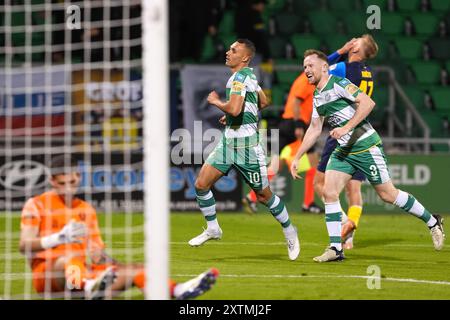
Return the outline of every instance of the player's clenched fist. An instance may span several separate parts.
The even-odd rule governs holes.
[[[336,139],[340,139],[340,138],[345,135],[350,131],[344,127],[339,127],[330,131],[330,136]]]
[[[219,94],[218,96],[217,92],[213,91],[211,92],[210,92],[207,98],[208,103],[213,104],[211,105],[216,105],[217,101],[221,100],[219,98]]]

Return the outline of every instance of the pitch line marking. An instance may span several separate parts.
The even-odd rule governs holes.
[[[273,246],[286,245],[286,242],[272,242],[268,243],[262,242],[227,242],[223,241],[216,241],[208,243],[208,245],[222,245],[227,246],[225,245],[236,246],[246,245],[265,246]],[[432,247],[432,244],[417,244],[409,243],[411,244],[405,243],[407,244],[391,244],[375,245],[371,245],[371,247],[379,247],[377,246],[384,247]],[[327,244],[320,243],[302,242],[300,238],[300,244],[307,246],[316,246],[325,247]],[[170,245],[187,245],[189,241],[181,242],[178,241],[174,242],[170,242]]]
[[[265,278],[269,279],[274,278],[289,278],[293,279],[306,278],[341,278],[364,279],[373,279],[373,276],[353,275],[348,275],[328,274],[323,274],[301,275],[282,275],[278,274],[268,275],[245,274],[241,275],[235,274],[221,274],[220,277],[223,278]],[[436,280],[427,280],[407,278],[403,278],[381,277],[380,279],[383,281],[399,282],[410,283],[433,284],[438,285],[445,285],[450,286],[450,281]],[[0,280],[18,280],[26,278],[31,280],[33,274],[29,273],[11,273],[7,274],[0,274]],[[198,274],[175,274],[171,277],[193,277],[198,276]]]
[[[345,278],[368,279],[373,279],[373,276],[349,275],[335,275],[331,274],[315,275],[252,275],[220,274],[220,277],[231,278]],[[379,279],[386,281],[399,282],[420,283],[427,284],[446,285],[450,286],[450,281],[439,281],[427,280],[404,278],[400,278],[382,277]],[[190,274],[176,274],[172,277],[193,277],[198,275]]]

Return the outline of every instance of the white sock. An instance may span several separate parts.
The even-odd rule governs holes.
[[[342,209],[339,201],[331,203],[325,203],[325,216],[327,229],[329,236],[330,242],[330,246],[334,247],[338,250],[342,250],[341,237],[341,231]]]
[[[412,195],[405,192],[400,190],[393,204],[399,207],[409,213],[421,219],[426,223],[429,228],[435,225],[437,221],[430,213],[429,211],[425,209],[423,205]]]
[[[207,221],[207,228],[208,230],[217,231],[219,230],[219,226],[218,221],[217,219],[213,219],[215,220]]]

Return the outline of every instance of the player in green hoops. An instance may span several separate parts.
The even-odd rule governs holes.
[[[239,172],[249,186],[256,192],[258,200],[268,208],[277,221],[281,224],[287,243],[289,260],[296,260],[300,252],[300,245],[296,229],[291,223],[287,209],[282,200],[276,195],[271,192],[268,181],[264,150],[260,144],[257,131],[258,119],[258,109],[266,104],[266,98],[258,83],[252,69],[248,66],[255,53],[254,43],[246,39],[239,39],[230,46],[226,54],[226,64],[231,70],[233,74],[229,79],[226,86],[227,102],[222,102],[215,90],[208,95],[208,102],[223,111],[226,116],[226,127],[221,140],[203,165],[195,182],[197,201],[207,223],[207,229],[199,235],[189,241],[190,246],[199,246],[209,240],[222,238],[222,231],[217,220],[215,202],[211,187],[233,167]]]
[[[325,54],[317,50],[307,50],[304,54],[304,71],[310,83],[316,85],[313,101],[313,112],[310,126],[291,166],[291,174],[295,180],[299,178],[297,171],[298,160],[316,141],[321,134],[324,117],[333,129],[329,134],[338,141],[338,145],[332,154],[326,168],[324,189],[325,211],[326,223],[330,241],[330,245],[323,254],[313,259],[317,262],[339,261],[344,259],[341,241],[341,226],[342,210],[339,200],[339,195],[356,170],[362,170],[382,200],[395,205],[424,221],[430,230],[433,243],[436,250],[442,250],[445,236],[442,225],[442,218],[438,215],[433,215],[417,200],[410,194],[398,189],[393,185],[388,171],[387,162],[380,137],[366,119],[375,105],[374,101],[347,79],[328,74],[328,60]]]

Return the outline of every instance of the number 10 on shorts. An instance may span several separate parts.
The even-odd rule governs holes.
[[[260,173],[256,172],[253,173],[251,172],[247,174],[249,174],[249,179],[250,183],[259,183],[260,181]]]

